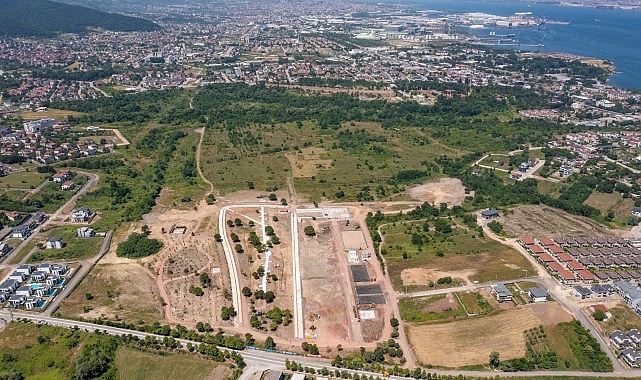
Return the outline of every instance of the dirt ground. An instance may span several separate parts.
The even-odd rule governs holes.
[[[446,277],[448,276],[455,280],[460,279],[466,283],[471,284],[470,276],[474,275],[477,271],[473,269],[459,270],[454,272],[440,271],[438,269],[424,268],[409,268],[401,271],[401,277],[404,286],[417,285],[427,285],[430,281],[435,282],[440,278]]]
[[[352,312],[350,311],[346,297],[352,297],[352,290],[347,285],[347,280],[346,258],[339,256],[347,254],[336,249],[331,222],[306,220],[298,226],[301,231],[305,225],[313,224],[317,233],[316,237],[302,237],[299,243],[303,297],[303,314],[305,321],[305,334],[314,333],[323,346],[327,345],[334,346],[339,343],[351,340],[353,336],[350,326],[348,313]],[[312,333],[310,329],[312,325],[316,328]]]
[[[438,206],[442,203],[447,203],[449,207],[460,205],[464,202],[466,196],[464,187],[462,183],[459,179],[451,178],[441,178],[441,179],[410,187],[406,191],[412,198]]]
[[[561,210],[547,206],[537,205],[525,205],[513,208],[507,213],[501,217],[499,221],[503,223],[505,231],[514,237],[529,236],[541,237],[574,236],[588,237],[601,236],[609,237],[616,236],[624,236],[630,231],[611,230],[595,222],[588,218],[571,215]]]
[[[94,267],[78,286],[62,304],[58,310],[62,315],[82,317],[89,320],[100,317],[111,319],[118,318],[131,323],[136,323],[142,320],[148,323],[164,321],[162,309],[162,299],[155,283],[155,279],[147,273],[143,267],[133,261],[133,263],[111,264],[100,264]]]
[[[321,170],[331,169],[334,160],[328,159],[324,159],[322,158],[326,151],[324,148],[316,147],[308,147],[300,150],[300,152],[288,153],[285,155],[291,165],[293,177],[297,178],[304,177],[310,177],[316,175]]]
[[[423,310],[423,312],[428,313],[432,312],[436,313],[440,313],[450,309],[454,309],[458,307],[458,301],[454,297],[452,293],[447,293],[445,298],[439,300],[431,303],[426,306]]]
[[[350,250],[362,250],[367,248],[367,244],[364,237],[363,232],[360,229],[356,230],[343,230],[341,233],[344,248]]]
[[[220,307],[231,303],[224,299],[223,289],[229,287],[228,272],[220,244],[213,240],[215,207],[201,203],[196,210],[175,210],[158,206],[140,222],[132,224],[127,232],[115,237],[110,250],[61,306],[61,313],[91,318],[103,315],[110,318],[117,317],[135,322],[139,320],[167,322],[192,327],[198,320],[214,325],[219,323]],[[165,246],[160,252],[149,257],[135,260],[116,256],[117,245],[131,233],[140,232],[143,224],[150,228],[150,237],[161,240]],[[210,287],[204,289],[204,294],[201,298],[189,293],[190,285],[201,287],[199,274],[206,271],[213,282]],[[187,227],[185,234],[170,234],[171,229],[177,226]],[[92,293],[92,301],[87,300],[85,293]]]
[[[409,325],[407,335],[419,361],[425,364],[448,367],[458,367],[486,363],[491,352],[495,351],[499,352],[501,359],[505,360],[523,356],[525,352],[525,342],[523,331],[541,325],[547,325],[572,320],[572,316],[566,312],[556,302],[530,305],[509,310],[493,316],[467,319],[448,323],[421,325]]]

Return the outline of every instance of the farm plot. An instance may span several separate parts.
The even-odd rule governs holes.
[[[572,320],[572,316],[566,313],[558,304],[550,303],[529,305],[500,313],[492,316],[466,319],[448,323],[430,324],[411,324],[407,327],[409,340],[416,354],[418,360],[425,364],[448,367],[457,367],[486,363],[491,352],[498,351],[502,360],[522,357],[526,352],[524,331],[542,325],[549,325]]]

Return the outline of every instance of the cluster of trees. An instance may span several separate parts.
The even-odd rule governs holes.
[[[138,258],[145,257],[158,252],[162,249],[163,243],[156,239],[150,239],[145,234],[137,233],[132,233],[126,241],[120,243],[117,248],[116,252],[118,256],[133,258]]]
[[[289,309],[285,309],[283,310],[278,307],[275,307],[263,313],[254,313],[250,319],[250,323],[252,327],[260,330],[264,329],[264,325],[269,324],[269,331],[276,331],[279,325],[287,326],[290,324],[293,317]],[[270,324],[267,319],[271,320]]]
[[[221,309],[221,319],[225,321],[227,321],[236,316],[237,314],[233,306],[223,306]]]
[[[192,286],[189,287],[189,293],[193,294],[199,297],[204,295],[204,292],[202,288],[198,287],[196,287],[192,285]]]
[[[122,166],[124,166],[124,162],[120,159],[112,157],[89,157],[91,158],[79,159],[74,159],[68,162],[61,163],[61,166],[66,167],[64,166],[75,167],[85,169],[89,169],[94,170],[99,169],[103,170],[116,168]]]

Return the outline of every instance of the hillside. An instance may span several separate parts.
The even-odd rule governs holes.
[[[84,33],[88,27],[96,27],[116,31],[150,31],[159,29],[159,26],[152,22],[144,19],[117,14],[104,12],[84,7],[65,4],[44,0],[0,0],[0,36],[27,36],[52,37],[59,33]]]

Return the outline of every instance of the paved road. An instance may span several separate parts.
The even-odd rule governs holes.
[[[517,241],[517,239],[505,239],[498,236],[491,231],[478,212],[477,215],[477,223],[482,226],[485,235],[490,238],[512,247],[528,259],[533,266],[537,271],[539,279],[537,282],[543,285],[549,292],[567,311],[581,322],[584,327],[588,329],[593,336],[599,343],[602,349],[608,356],[613,364],[615,371],[624,372],[627,368],[618,359],[615,352],[611,348],[598,330],[586,316],[581,309],[573,300],[568,297],[568,291],[555,280]]]
[[[604,157],[604,160],[614,163],[624,168],[629,170],[634,173],[637,174],[641,173],[641,171],[638,170],[628,166],[618,161],[612,159],[608,157]]]
[[[91,189],[96,186],[99,179],[98,175],[92,173],[77,171],[77,174],[88,176],[89,181],[79,190],[53,214],[49,217],[50,218],[38,227],[41,228],[45,228],[52,224],[57,224],[57,222],[61,222],[60,217],[66,209],[75,206],[78,197],[84,194]],[[5,256],[2,262],[7,263],[11,261],[14,256],[15,256],[26,246],[34,239],[37,234],[34,232],[12,251],[9,255]],[[21,263],[26,262],[30,255],[26,255],[21,261]],[[6,267],[6,265],[0,265],[0,268]]]
[[[305,366],[319,370],[323,368],[332,368],[328,359],[306,357],[294,355],[286,355],[278,353],[247,349],[239,352],[247,363],[246,372],[252,372],[259,368],[284,369],[285,359],[293,360]],[[443,375],[455,376],[459,374],[474,377],[484,377],[500,375],[502,377],[569,376],[588,378],[605,377],[624,377],[628,378],[641,376],[641,369],[626,370],[607,373],[602,373],[571,371],[544,371],[522,372],[506,372],[468,371],[429,369],[428,372]],[[0,314],[0,318],[8,321],[20,319],[27,319],[36,323],[44,323],[66,328],[77,328],[91,332],[98,330],[105,333],[115,335],[132,335],[143,339],[148,336],[160,339],[165,337],[154,334],[131,330],[57,318],[45,317],[24,313],[13,313],[2,310]],[[380,374],[360,370],[356,371],[346,370],[351,373],[365,374],[369,376],[383,376]],[[197,345],[201,343],[180,339],[176,340],[184,346],[190,343]],[[390,375],[389,379],[398,380],[407,379]]]
[[[494,285],[501,284],[520,282],[524,281],[535,282],[539,282],[537,277],[526,277],[528,278],[523,278],[506,281],[499,281],[466,285],[462,286],[446,288],[428,290],[403,293],[398,293],[396,298],[402,299],[406,298],[423,297],[431,296],[440,294],[444,294],[454,292],[461,292],[479,289],[489,287]]]
[[[294,311],[293,317],[295,330],[295,338],[304,339],[304,323],[302,305],[302,291],[300,267],[300,259],[298,227],[298,220],[296,213],[292,211],[291,216],[291,228],[292,250],[293,283]]]
[[[226,219],[225,217],[226,213],[229,209],[229,207],[224,207],[220,209],[218,223],[220,236],[221,236],[223,248],[230,274],[231,289],[233,306],[237,314],[234,320],[235,327],[242,326],[243,324],[244,311],[242,309],[242,301],[239,286],[238,270],[237,269],[234,251],[233,251],[229,242],[229,239],[226,233]]]

